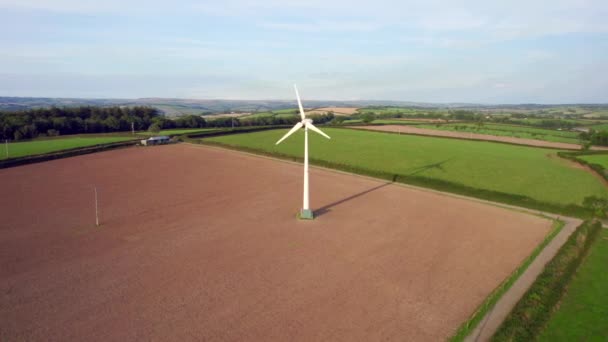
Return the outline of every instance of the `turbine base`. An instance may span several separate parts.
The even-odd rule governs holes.
[[[314,219],[314,216],[312,210],[308,209],[301,209],[300,214],[299,212],[298,218],[302,220],[310,220]]]

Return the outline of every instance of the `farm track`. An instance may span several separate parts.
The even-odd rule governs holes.
[[[350,128],[385,132],[409,134],[442,137],[470,140],[493,141],[521,145],[559,149],[574,150],[580,150],[581,146],[577,144],[544,141],[540,140],[520,138],[473,133],[469,133],[437,130],[401,125],[384,125],[382,126],[352,126]],[[608,151],[608,147],[594,146],[590,150],[604,150]]]
[[[440,340],[448,338],[500,282],[512,272],[547,235],[551,221],[484,203],[336,172],[311,167],[312,202],[319,219],[302,223],[293,217],[301,201],[301,166],[222,149],[182,144],[149,148],[119,150],[0,170],[5,191],[14,195],[0,198],[3,217],[0,228],[0,316],[3,325],[0,340],[169,340],[404,340]],[[100,193],[102,227],[93,227],[92,184]]]
[[[566,222],[561,231],[551,241],[534,260],[508,291],[504,294],[491,310],[489,310],[482,320],[469,336],[465,340],[466,342],[489,341],[494,334],[518,302],[538,277],[543,271],[545,266],[557,253],[570,236],[582,222],[582,220],[574,218],[559,216],[547,213],[542,214]]]

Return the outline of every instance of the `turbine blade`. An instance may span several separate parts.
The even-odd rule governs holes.
[[[325,137],[328,139],[332,139],[331,138],[319,129],[312,124],[307,122],[305,125],[308,128]]]
[[[306,119],[305,118],[305,114],[302,105],[299,95],[298,90],[296,85],[294,83],[294,87],[296,94],[297,100],[299,108],[300,115],[302,120]]]
[[[279,140],[277,141],[275,145],[277,145],[287,138],[289,136],[299,129],[304,125],[302,124],[304,123],[300,122],[293,126],[292,129]]]

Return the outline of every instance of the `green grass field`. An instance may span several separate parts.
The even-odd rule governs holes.
[[[52,152],[75,148],[92,146],[100,144],[110,143],[131,140],[134,138],[130,137],[121,137],[116,136],[112,137],[80,137],[60,138],[11,143],[8,144],[9,158],[13,158],[33,155],[37,155]],[[0,159],[6,159],[5,145],[3,144],[1,148]]]
[[[374,124],[403,124],[410,125],[414,124],[418,125],[421,124],[425,124],[425,122],[421,121],[402,119],[377,119],[372,122]],[[362,120],[357,120],[360,121]],[[350,122],[352,121],[347,121]]]
[[[252,118],[271,117],[275,115],[273,112],[258,112],[260,113],[256,113],[239,117],[240,120],[244,120]]]
[[[539,341],[608,341],[608,273],[606,269],[608,262],[608,230],[604,229],[591,248],[587,257],[581,265],[569,286],[567,292],[558,309],[552,316],[540,337]]]
[[[608,130],[608,123],[603,123],[605,124],[599,124],[591,126],[591,128],[598,131],[603,130]]]
[[[198,128],[194,129],[176,129],[162,130],[158,133],[153,133],[145,131],[139,132],[136,133],[136,134],[144,136],[170,135],[177,135],[193,133],[210,131],[217,130],[217,128]]]
[[[430,109],[432,108],[426,109],[415,108],[401,107],[386,107],[376,108],[373,107],[369,108],[360,108],[357,113],[372,113],[380,115],[387,114],[402,114],[406,115],[425,114],[431,113],[438,114],[436,113],[443,114],[447,114],[449,110],[443,109]]]
[[[582,159],[588,162],[594,164],[598,164],[605,168],[603,169],[608,169],[608,154],[599,154],[595,155],[585,155],[576,157],[579,159]]]
[[[313,132],[310,136],[310,147],[311,159],[315,159],[397,174],[420,176],[463,184],[470,187],[526,196],[540,201],[559,204],[580,204],[585,197],[593,195],[608,197],[608,190],[590,173],[570,166],[569,162],[560,159],[553,150],[494,143],[407,135],[402,135],[354,130],[325,128],[326,133],[331,136],[333,140],[327,140]],[[285,141],[281,145],[275,146],[275,142],[288,130],[271,130],[262,132],[214,137],[207,140],[237,147],[244,147],[262,152],[278,153],[290,156],[302,156],[303,133],[299,132]]]
[[[558,120],[576,125],[585,125],[587,122],[583,120],[575,119],[555,119],[551,117],[547,117],[545,118],[527,118],[523,119],[517,118],[510,118],[509,122],[514,124],[529,125],[539,124],[543,121],[548,120],[554,120],[552,121]]]
[[[484,124],[484,126],[479,127],[475,124],[471,123],[455,123],[453,124],[446,124],[436,125],[430,124],[420,125],[419,127],[432,129],[468,132],[493,135],[542,140],[556,142],[561,142],[578,144],[580,142],[578,138],[579,133],[575,132],[553,130],[522,126],[502,124]]]

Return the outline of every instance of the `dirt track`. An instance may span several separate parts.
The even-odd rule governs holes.
[[[550,221],[487,205],[313,168],[311,176],[311,201],[320,216],[314,221],[304,222],[293,219],[301,200],[301,166],[231,152],[187,145],[176,145],[151,148],[132,148],[0,170],[5,197],[1,196],[0,251],[0,340],[303,340],[440,340],[450,336],[484,299],[532,250],[548,232]],[[96,184],[100,193],[102,228],[95,228],[91,184]]]
[[[399,132],[407,134],[427,135],[429,136],[448,137],[477,140],[504,142],[508,143],[532,146],[555,148],[559,149],[580,150],[581,146],[577,144],[544,141],[540,140],[491,135],[483,134],[437,130],[401,125],[385,125],[381,126],[354,126],[351,128],[390,132]],[[592,150],[608,150],[606,147],[594,146],[593,145]]]

